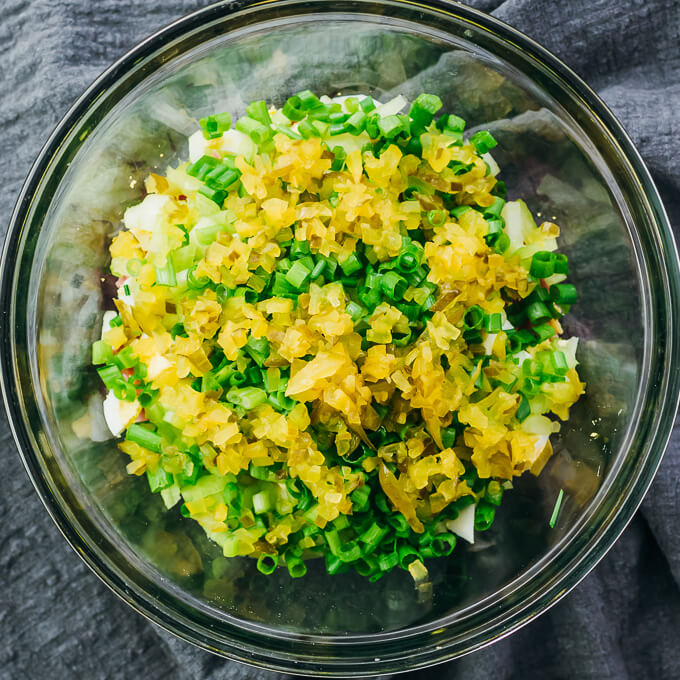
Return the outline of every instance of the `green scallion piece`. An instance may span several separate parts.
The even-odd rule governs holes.
[[[451,216],[458,220],[462,214],[472,209],[470,206],[465,205],[461,205],[454,208],[449,212]]]
[[[534,254],[532,258],[529,273],[536,278],[546,278],[551,276],[554,272],[554,256],[552,252],[546,251],[539,251]]]
[[[370,96],[366,96],[359,102],[359,106],[365,113],[369,113],[374,110],[375,110],[376,106],[374,100]]]
[[[362,263],[356,253],[350,253],[350,255],[342,261],[338,262],[341,269],[346,276],[350,276],[361,270],[363,267]]]
[[[378,568],[383,572],[388,572],[390,571],[399,564],[399,556],[395,552],[391,552],[393,553],[382,554],[378,556]]]
[[[379,119],[378,124],[379,131],[385,138],[390,139],[398,135],[403,129],[403,124],[401,119],[396,115],[391,115]]]
[[[156,284],[159,285],[168,286],[172,287],[177,285],[176,273],[174,268],[172,258],[168,257],[166,261],[166,265],[163,267],[156,267]]]
[[[137,423],[133,423],[128,428],[126,432],[126,440],[131,441],[139,445],[156,453],[161,453],[161,438],[159,434]]]
[[[560,253],[554,253],[554,270],[556,274],[567,275],[569,274],[568,256]]]
[[[266,126],[271,125],[271,118],[267,108],[266,102],[263,99],[258,101],[254,101],[249,104],[246,109],[248,116]]]
[[[433,538],[431,544],[434,555],[438,557],[450,555],[456,547],[457,539],[453,534],[438,534]]]
[[[491,526],[495,517],[495,506],[492,505],[481,500],[475,509],[474,528],[478,531],[487,531]]]
[[[254,494],[252,498],[253,508],[253,512],[256,514],[263,514],[272,509],[273,503],[269,490],[264,490]]]
[[[491,333],[499,333],[502,329],[502,315],[499,313],[491,313],[493,314],[486,315],[484,324],[487,331]]]
[[[498,506],[501,504],[503,493],[503,487],[498,481],[493,480],[488,483],[484,496],[485,500],[493,505]]]
[[[93,343],[92,348],[92,362],[94,365],[105,364],[111,362],[113,358],[113,351],[111,346],[102,340],[98,340]]]
[[[285,275],[286,280],[294,289],[301,290],[309,280],[315,265],[314,261],[309,255],[295,261]]]
[[[564,495],[563,489],[560,489],[549,523],[550,528],[554,528],[557,522],[563,499]]]
[[[446,211],[442,210],[431,210],[427,212],[426,217],[427,221],[431,226],[436,227],[441,226],[445,223],[447,215]]]
[[[290,575],[293,578],[301,578],[307,573],[307,567],[300,557],[287,553],[285,557],[286,561],[286,565]]]
[[[363,511],[367,506],[371,491],[370,487],[367,484],[358,488],[350,494],[350,500],[352,501],[353,507],[357,512]]]
[[[113,364],[107,364],[107,365],[97,370],[101,380],[108,389],[112,389],[116,386],[125,381],[119,367]]]
[[[442,100],[436,95],[423,93],[416,98],[411,107],[409,113],[410,118],[416,123],[423,128],[427,127],[432,121],[435,115],[443,106]]]
[[[243,349],[260,366],[263,366],[270,353],[270,345],[268,339],[264,337],[257,338],[250,334]]]
[[[323,105],[316,95],[310,90],[305,90],[297,93],[297,98],[299,99],[300,107],[303,110],[308,111],[312,109],[317,109]]]
[[[335,157],[331,163],[331,171],[338,172],[342,170],[345,164],[346,158],[346,152],[343,146],[334,146],[331,151]]]
[[[551,318],[550,312],[545,304],[541,302],[534,302],[526,307],[525,313],[528,319],[532,324],[541,322]]]
[[[254,143],[259,145],[267,141],[271,135],[271,128],[263,124],[259,121],[247,116],[239,119],[234,127],[241,132],[249,136]]]
[[[380,280],[380,287],[384,294],[392,300],[397,301],[402,299],[404,294],[408,288],[408,283],[405,278],[404,278],[395,271],[387,271],[382,276]]]
[[[296,95],[292,95],[285,103],[282,109],[282,113],[290,120],[295,122],[303,120],[307,114],[302,108],[302,104],[300,98]]]
[[[308,139],[312,137],[320,137],[321,135],[318,130],[317,127],[307,120],[301,120],[298,125],[298,131],[304,139]]]
[[[550,295],[553,300],[554,301],[559,304],[572,304],[576,303],[578,299],[578,295],[576,287],[572,284],[557,284],[550,287]]]
[[[352,114],[345,122],[345,129],[353,135],[360,135],[364,130],[366,125],[367,115],[361,110]]]
[[[529,401],[526,396],[522,393],[520,393],[520,402],[516,412],[515,416],[519,422],[523,422],[531,413],[531,409]]]
[[[259,406],[267,401],[267,393],[263,389],[255,387],[245,387],[241,388],[233,387],[228,390],[226,396],[227,400],[247,410],[250,410]]]
[[[544,341],[556,335],[556,332],[552,325],[548,323],[544,323],[532,327],[532,331],[534,332],[538,339],[539,343]]]
[[[278,565],[279,557],[278,553],[261,553],[257,560],[257,568],[262,574],[269,575],[275,571]]]
[[[565,354],[561,351],[555,351],[551,353],[550,359],[553,369],[557,375],[563,376],[568,373],[569,369]]]
[[[497,145],[497,142],[489,131],[484,130],[476,132],[470,139],[470,140],[478,154],[485,154]]]
[[[314,267],[311,272],[310,277],[311,280],[315,280],[321,276],[324,272],[327,266],[325,260],[320,260],[315,263]]]
[[[412,546],[406,543],[401,543],[397,548],[397,553],[399,566],[403,569],[406,569],[410,563],[421,558],[418,550]]]
[[[187,273],[187,285],[190,289],[197,290],[202,290],[209,285],[210,279],[206,277],[202,277],[198,278],[195,277],[195,272],[197,265],[194,265]]]
[[[478,305],[470,306],[465,313],[463,318],[464,324],[466,330],[481,328],[485,318],[485,314],[482,308]]]

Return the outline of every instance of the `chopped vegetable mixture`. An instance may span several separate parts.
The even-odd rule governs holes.
[[[523,201],[509,201],[490,152],[497,142],[484,130],[467,137],[461,117],[442,113],[438,96],[421,94],[404,114],[403,96],[381,105],[367,96],[331,99],[305,91],[289,98],[280,110],[255,101],[233,127],[229,113],[206,117],[189,141],[190,161],[147,178],[145,199],[125,212],[123,229],[110,244],[111,271],[118,279],[117,312],[106,312],[101,340],[93,345],[93,361],[108,392],[104,407],[107,422],[129,458],[128,473],[147,476],[151,492],[160,492],[166,505],[197,521],[228,557],[251,556],[265,575],[284,565],[293,578],[305,575],[309,558],[321,557],[330,575],[352,569],[374,581],[398,566],[409,570],[418,584],[427,582],[426,560],[451,554],[459,537],[473,542],[475,531],[487,530],[514,476],[539,473],[552,453],[550,438],[585,388],[576,371],[576,338],[563,339],[559,320],[577,299],[565,255],[557,253],[558,226],[546,221],[538,227]]]

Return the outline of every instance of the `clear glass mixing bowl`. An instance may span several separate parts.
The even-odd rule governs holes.
[[[639,504],[660,461],[674,416],[678,389],[678,261],[657,192],[629,139],[599,99],[568,69],[535,43],[491,18],[457,4],[357,0],[288,2],[224,2],[195,13],[153,36],[108,70],[79,100],[47,143],[23,189],[6,242],[2,268],[2,369],[5,398],[26,467],[51,515],[84,561],[129,604],[175,634],[217,653],[270,668],[331,676],[364,675],[415,668],[458,656],[500,637],[540,613],[581,579],[617,537]],[[125,207],[142,196],[144,176],[187,156],[186,137],[204,114],[225,109],[239,115],[248,101],[264,98],[278,104],[305,87],[322,94],[367,93],[381,99],[432,91],[473,126],[489,127],[500,143],[495,153],[512,196],[524,196],[533,211],[560,224],[581,300],[568,317],[567,331],[583,338],[578,356],[588,389],[556,443],[556,454],[540,478],[522,477],[503,505],[493,528],[475,546],[432,564],[433,596],[426,602],[417,601],[407,573],[397,571],[374,585],[355,575],[328,577],[317,564],[305,579],[291,580],[286,571],[265,578],[250,560],[225,560],[193,521],[166,512],[140,479],[126,475],[124,457],[104,432],[97,375],[89,365],[90,347],[100,328],[108,245]],[[549,530],[548,521],[559,487],[568,493],[557,528]],[[86,411],[95,431],[82,432]]]

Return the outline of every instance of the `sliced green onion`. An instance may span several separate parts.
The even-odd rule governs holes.
[[[394,271],[387,271],[382,276],[380,280],[380,286],[382,291],[392,300],[397,301],[402,299],[404,294],[408,288],[408,282],[400,275]]]
[[[92,362],[94,365],[105,364],[113,360],[113,351],[111,346],[102,340],[98,340],[93,343],[92,348]]]
[[[367,506],[371,491],[370,487],[367,484],[358,488],[349,495],[353,505],[353,509],[359,512],[363,511]]]
[[[448,534],[440,534],[435,536],[432,540],[432,550],[435,556],[439,557],[443,556],[447,556],[451,554],[455,548],[457,540],[455,536],[447,533]]]
[[[366,125],[367,115],[362,111],[357,111],[350,116],[345,122],[345,129],[353,135],[360,135],[364,130]]]
[[[551,354],[551,362],[554,370],[557,375],[565,375],[568,373],[569,369],[565,354],[561,351],[556,351]]]
[[[299,578],[304,576],[307,572],[307,568],[304,562],[298,557],[287,553],[285,558],[286,560],[286,565],[290,575],[293,578]]]
[[[472,209],[470,206],[465,205],[461,205],[454,208],[450,211],[451,216],[458,220],[462,214]]]
[[[267,126],[256,120],[247,116],[239,119],[234,127],[241,132],[249,136],[252,141],[258,145],[263,143],[268,140],[271,134],[271,129]]]
[[[315,94],[310,90],[305,90],[297,93],[297,98],[299,99],[300,107],[303,110],[308,111],[323,106],[321,102]]]
[[[252,499],[253,507],[253,512],[256,514],[262,514],[268,512],[273,506],[271,495],[269,490],[263,490],[253,495]]]
[[[390,571],[399,564],[399,556],[394,552],[386,554],[383,554],[378,557],[378,568],[383,572],[388,572]]]
[[[271,118],[268,111],[266,103],[264,100],[260,100],[252,102],[247,106],[246,111],[249,117],[257,121],[266,126],[271,125]]]
[[[339,263],[339,265],[345,275],[349,276],[361,270],[363,266],[359,258],[356,253],[350,253],[349,256]]]
[[[446,211],[442,210],[431,210],[427,213],[426,217],[429,224],[434,227],[442,226],[445,223],[447,215]]]
[[[474,528],[478,531],[487,531],[491,526],[495,517],[495,506],[492,505],[481,500],[475,509]]]
[[[208,139],[213,139],[221,136],[226,131],[230,129],[232,120],[230,113],[220,113],[222,114],[213,115],[203,118],[199,122],[205,138]]]
[[[420,559],[419,551],[412,546],[406,543],[403,543],[398,546],[397,551],[398,561],[399,565],[402,569],[406,569],[411,562]]]
[[[531,409],[528,398],[522,393],[520,393],[520,402],[516,412],[515,416],[519,422],[523,422],[531,413]]]
[[[410,108],[409,115],[414,122],[424,128],[430,125],[436,113],[440,110],[443,105],[442,100],[436,95],[423,93],[417,97]]]
[[[343,146],[334,146],[331,150],[334,156],[334,158],[331,164],[331,171],[338,172],[342,170],[345,164],[347,154]]]
[[[295,289],[301,290],[309,280],[315,265],[313,259],[309,256],[307,256],[295,261],[285,275],[287,282]]]
[[[189,288],[196,290],[201,290],[205,288],[210,283],[210,279],[207,277],[202,277],[197,279],[195,276],[195,272],[197,265],[194,265],[187,273],[187,284]]]
[[[271,554],[267,553],[261,553],[257,560],[257,568],[262,574],[268,575],[274,572],[278,565],[279,555],[276,553]]]
[[[464,323],[466,329],[479,329],[482,325],[485,318],[485,314],[482,308],[476,304],[467,309],[463,317]]]
[[[376,107],[374,100],[369,96],[365,96],[359,103],[360,108],[366,113],[373,111]]]
[[[539,343],[544,341],[556,335],[556,332],[552,325],[548,323],[544,323],[536,326],[532,327],[532,331],[534,332],[538,339]]]
[[[399,134],[403,129],[402,120],[396,115],[391,115],[379,119],[378,123],[378,127],[383,136],[388,139],[392,138]]]
[[[233,387],[228,390],[226,396],[227,400],[247,410],[250,410],[259,406],[267,401],[267,394],[263,389],[255,387],[245,387],[241,388]]]
[[[161,453],[161,437],[155,432],[148,429],[137,423],[133,423],[128,428],[126,434],[126,439],[154,452]]]
[[[503,492],[503,486],[498,482],[493,480],[488,483],[484,496],[485,500],[492,504],[492,505],[499,506],[502,500]]]
[[[534,254],[532,258],[529,273],[536,278],[549,278],[554,272],[554,257],[552,252],[546,251],[539,251]]]
[[[102,368],[97,369],[100,378],[104,384],[108,389],[112,389],[116,386],[125,381],[119,367],[116,365],[108,364]]]
[[[476,133],[471,137],[470,141],[475,148],[478,154],[485,154],[497,145],[497,142],[489,131],[483,130]]]
[[[554,267],[555,274],[568,275],[569,271],[568,259],[566,255],[559,253],[554,253],[554,259],[553,257]]]
[[[544,303],[540,302],[534,302],[526,307],[526,316],[532,324],[541,322],[551,318],[550,312]]]
[[[499,333],[502,329],[502,315],[499,313],[493,313],[485,316],[485,328],[488,332],[493,333]]]
[[[156,285],[173,286],[177,286],[177,281],[172,259],[172,258],[168,257],[164,267],[156,267]]]
[[[159,492],[173,485],[174,481],[173,477],[163,469],[159,463],[154,471],[147,469],[146,474],[150,489],[154,493]]]
[[[557,522],[564,494],[563,489],[560,489],[549,523],[550,528],[554,528]]]
[[[571,284],[557,284],[550,287],[550,295],[554,301],[560,304],[573,304],[577,302],[578,298],[578,294],[575,286]]]

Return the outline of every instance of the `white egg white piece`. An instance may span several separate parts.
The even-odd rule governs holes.
[[[103,404],[103,412],[106,423],[113,436],[119,436],[131,423],[135,421],[141,410],[141,406],[137,401],[131,402],[127,402],[117,399],[112,391],[109,390]]]
[[[473,544],[475,540],[474,529],[474,523],[476,504],[471,504],[459,512],[458,518],[446,521],[446,525],[449,530],[469,543]]]
[[[102,320],[101,338],[103,339],[104,334],[111,329],[111,321],[117,316],[117,312],[113,311],[105,311],[103,315]]]

